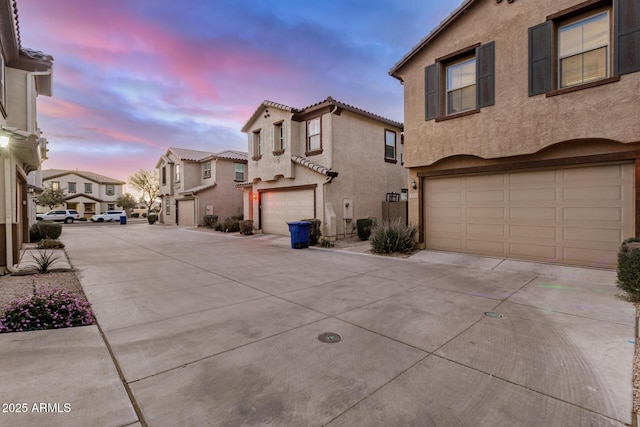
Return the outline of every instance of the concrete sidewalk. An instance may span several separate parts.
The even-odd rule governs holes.
[[[291,250],[287,238],[266,235],[233,236],[142,224],[123,227],[88,227],[65,230],[64,243],[108,344],[103,344],[97,327],[0,335],[0,356],[5,363],[0,377],[2,402],[48,400],[71,404],[70,413],[0,415],[0,425],[141,425],[160,426],[239,425],[296,425],[365,426],[418,425],[509,426],[623,425],[631,422],[631,369],[635,321],[633,305],[616,298],[615,273],[610,271],[564,268],[423,251],[406,260],[326,249]],[[331,333],[328,344],[317,339],[322,333]]]

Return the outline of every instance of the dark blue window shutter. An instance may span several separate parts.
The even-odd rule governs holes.
[[[425,68],[425,120],[429,120],[437,118],[439,113],[439,103],[440,105],[439,94],[440,90],[439,85],[439,64],[435,63]]]
[[[615,51],[614,53],[615,61],[614,71],[616,75],[621,75],[640,71],[640,0],[615,0],[614,7],[615,21],[614,26]]]
[[[552,87],[552,32],[551,21],[546,21],[545,23],[529,28],[529,46],[528,50],[529,62],[529,96],[533,96],[551,91]]]
[[[495,54],[495,42],[490,42],[490,43],[480,46],[476,50],[476,58],[477,100],[477,108],[493,105],[495,100],[495,81],[494,74],[495,62],[494,58]]]

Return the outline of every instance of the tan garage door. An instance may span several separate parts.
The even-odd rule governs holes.
[[[266,191],[261,193],[262,217],[262,229],[264,233],[287,235],[289,234],[287,222],[311,218],[315,218],[314,197],[315,193],[313,189],[304,189],[306,190],[286,191]]]
[[[195,208],[195,200],[186,200],[184,201],[178,201],[178,224],[182,226],[195,227],[195,220],[194,216]]]
[[[582,167],[425,179],[424,188],[425,241],[428,249],[462,252],[556,263],[610,268],[615,266],[617,249],[622,240],[634,235],[634,168],[632,164],[612,164]]]

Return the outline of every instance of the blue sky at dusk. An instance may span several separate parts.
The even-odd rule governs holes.
[[[133,0],[17,0],[22,45],[54,56],[53,97],[38,97],[38,123],[49,143],[49,157],[42,169],[59,168],[89,170],[123,180],[139,169],[153,169],[159,157],[171,146],[217,152],[227,149],[247,151],[246,136],[239,130],[264,99],[300,108],[324,100],[327,96],[398,121],[403,121],[403,89],[399,82],[388,75],[389,69],[443,19],[461,3],[457,0],[326,0],[322,1],[298,0]]]

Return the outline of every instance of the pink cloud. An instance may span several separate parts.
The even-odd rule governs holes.
[[[76,117],[89,115],[89,111],[85,108],[79,105],[55,97],[49,98],[43,98],[39,98],[38,107],[40,113],[52,117]]]

